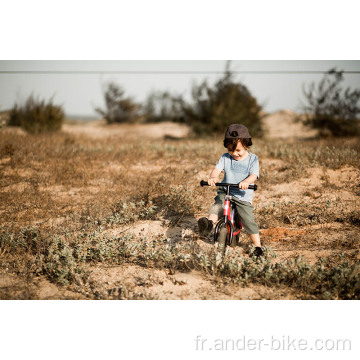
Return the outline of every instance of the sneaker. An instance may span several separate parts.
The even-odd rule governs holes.
[[[200,236],[205,236],[209,235],[213,228],[213,222],[209,220],[205,217],[198,219],[198,224],[199,232]]]
[[[253,254],[254,254],[254,256],[258,257],[262,255],[263,255],[263,251],[261,247],[256,247]]]

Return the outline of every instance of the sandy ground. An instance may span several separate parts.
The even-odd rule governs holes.
[[[279,138],[283,138],[287,139],[292,138],[310,138],[317,135],[317,131],[306,127],[299,121],[294,121],[298,116],[296,113],[290,110],[282,110],[280,111],[266,115],[263,120],[264,124],[264,128],[266,132],[266,136],[271,139]]]
[[[166,137],[183,138],[188,135],[189,129],[186,125],[167,122],[156,124],[135,125],[127,124],[119,125],[115,124],[108,126],[104,120],[100,120],[76,125],[72,124],[63,124],[63,131],[73,134],[84,134],[93,138],[116,137],[123,137],[134,138],[139,136],[153,139]],[[266,137],[271,138],[308,138],[316,135],[316,130],[307,129],[301,122],[293,122],[298,115],[290,110],[282,110],[274,113],[265,115],[263,119]]]
[[[62,130],[65,132],[72,134],[82,134],[94,138],[106,138],[110,137],[125,138],[143,138],[154,139],[167,137],[172,138],[185,138],[189,133],[189,129],[186,125],[169,122],[165,122],[157,124],[117,124],[107,125],[105,121],[101,120],[82,124],[73,125],[69,124],[64,124]]]

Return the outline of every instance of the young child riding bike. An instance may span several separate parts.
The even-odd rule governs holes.
[[[252,201],[254,190],[248,189],[249,185],[254,183],[259,178],[259,164],[258,157],[254,154],[248,151],[252,144],[251,137],[248,130],[244,125],[238,124],[231,124],[225,132],[224,146],[229,151],[222,155],[215,167],[210,174],[208,181],[209,186],[214,186],[218,181],[219,174],[224,171],[224,178],[222,183],[234,183],[239,184],[239,188],[231,188],[230,192],[236,205],[236,209],[241,219],[244,228],[249,235],[255,247],[255,256],[259,256],[263,254],[260,239],[258,227],[254,219]],[[215,198],[215,202],[210,210],[208,218],[202,216],[198,221],[199,232],[201,236],[207,236],[212,230],[214,225],[222,215],[225,196],[225,191],[220,187]]]

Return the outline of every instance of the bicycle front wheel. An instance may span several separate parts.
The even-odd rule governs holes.
[[[217,239],[218,243],[218,249],[223,257],[225,256],[226,248],[228,241],[227,242],[228,234],[228,229],[225,227],[223,227],[219,230]]]

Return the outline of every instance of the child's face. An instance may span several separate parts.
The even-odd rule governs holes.
[[[228,149],[228,153],[236,160],[238,160],[243,156],[246,154],[246,148],[242,145],[240,141],[238,141],[238,142],[234,151],[233,151],[230,149]]]

